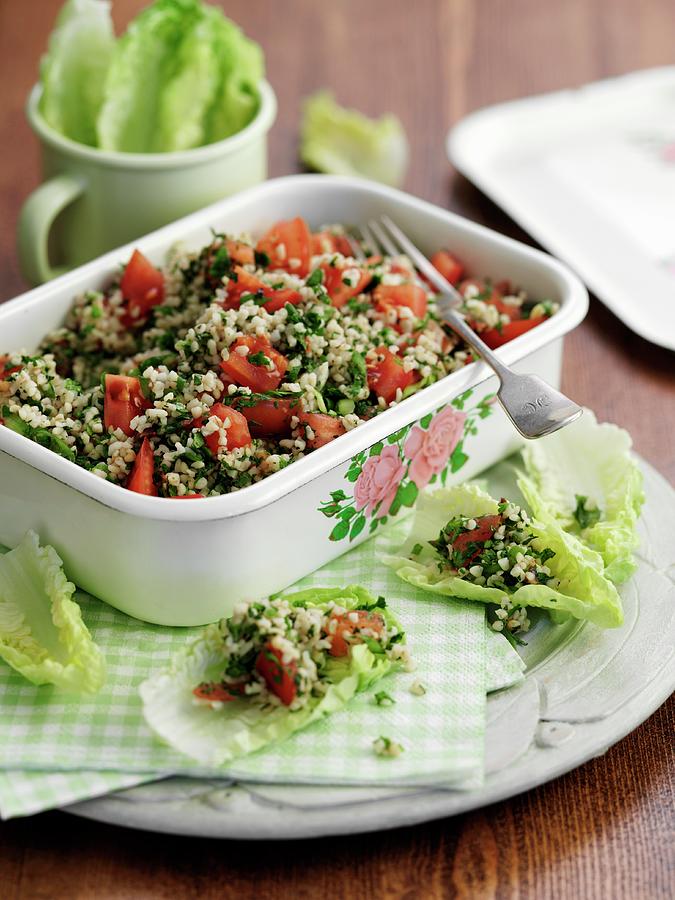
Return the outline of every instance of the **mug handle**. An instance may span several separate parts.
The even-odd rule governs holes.
[[[48,255],[48,238],[52,225],[60,212],[82,195],[86,185],[84,179],[68,174],[61,174],[50,179],[39,186],[26,200],[21,210],[18,225],[18,249],[20,266],[23,276],[33,285],[39,285],[62,273],[50,265]]]

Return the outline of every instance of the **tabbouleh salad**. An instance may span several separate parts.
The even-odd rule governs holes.
[[[473,360],[470,351],[437,315],[434,291],[417,274],[405,256],[356,258],[354,243],[339,225],[312,234],[302,218],[277,223],[259,240],[215,234],[210,244],[195,253],[175,247],[163,269],[156,268],[137,250],[109,288],[76,296],[64,326],[47,335],[35,353],[18,352],[0,356],[0,412],[4,425],[53,450],[97,476],[139,493],[172,498],[202,498],[236,491],[274,473]],[[557,310],[554,303],[533,301],[507,283],[465,277],[463,264],[443,249],[431,261],[461,291],[465,316],[491,347],[496,347],[538,325]]]

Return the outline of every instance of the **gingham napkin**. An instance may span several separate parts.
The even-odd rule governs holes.
[[[408,586],[378,561],[380,556],[401,543],[405,521],[368,541],[295,585],[294,589],[362,584],[376,595],[383,594],[406,628],[408,643],[419,668],[413,673],[393,673],[353,700],[347,708],[278,745],[237,761],[225,770],[206,769],[158,741],[144,722],[137,687],[148,675],[166,666],[172,655],[200,631],[141,624],[84,593],[77,594],[87,624],[106,657],[109,678],[101,693],[91,698],[74,697],[47,686],[36,688],[0,661],[0,813],[3,818],[40,811],[175,773],[197,777],[222,777],[271,782],[354,784],[433,784],[468,789],[481,785],[483,774],[486,692],[511,684],[522,676],[523,664],[506,640],[486,627],[483,606],[437,598]],[[404,751],[397,759],[381,759],[373,753],[372,741],[382,735],[402,743]],[[376,706],[374,693],[384,690],[397,701],[391,707]],[[420,697],[409,691],[414,679],[424,684],[427,693]]]

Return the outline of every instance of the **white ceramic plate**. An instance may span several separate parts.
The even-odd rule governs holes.
[[[448,134],[447,149],[451,162],[549,250],[569,264],[608,307],[633,330],[651,342],[675,350],[675,66],[644,71],[567,90],[485,108],[466,117]]]
[[[644,462],[646,502],[640,528],[639,568],[632,580],[621,589],[626,619],[621,629],[604,631],[588,623],[555,627],[542,620],[531,635],[523,654],[529,667],[523,684],[490,696],[487,742],[487,779],[483,789],[469,792],[408,788],[354,788],[272,785],[172,778],[70,806],[67,811],[99,821],[148,830],[197,836],[245,839],[288,839],[384,830],[460,813],[516,794],[546,782],[601,754],[645,720],[675,688],[675,490]],[[487,474],[489,487],[495,495],[516,496],[510,464],[502,462]]]

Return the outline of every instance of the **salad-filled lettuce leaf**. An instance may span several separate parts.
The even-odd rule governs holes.
[[[219,624],[206,627],[200,637],[175,656],[168,668],[145,681],[140,689],[145,719],[158,736],[176,749],[205,765],[217,767],[286,738],[293,733],[342,708],[358,692],[364,690],[392,670],[396,663],[384,653],[378,652],[374,642],[353,644],[348,655],[341,657],[328,656],[322,678],[329,685],[322,696],[312,697],[301,709],[291,710],[284,706],[259,706],[244,698],[221,704],[219,709],[195,703],[194,686],[218,676],[223,666],[223,632]],[[331,600],[348,610],[377,604],[374,598],[362,588],[353,586],[345,589],[310,589],[284,597],[291,605],[329,610]],[[388,608],[378,608],[386,623],[401,630],[399,624]]]
[[[67,0],[60,12],[49,40],[48,49],[41,62],[42,93],[40,103],[40,110],[46,122],[59,133],[73,140],[90,145],[96,145],[96,120],[102,104],[105,81],[115,42],[109,2],[105,0]]]
[[[620,598],[613,584],[604,577],[602,559],[597,553],[551,522],[531,521],[531,529],[536,534],[532,546],[536,549],[550,548],[556,554],[546,562],[558,584],[555,589],[545,584],[528,584],[508,593],[499,588],[476,584],[450,572],[429,542],[436,539],[448,521],[455,516],[479,517],[497,515],[499,503],[475,485],[465,484],[449,489],[441,489],[421,496],[409,538],[398,555],[386,557],[385,562],[393,568],[401,579],[421,588],[437,594],[499,605],[506,597],[512,607],[540,607],[591,621],[603,627],[617,627],[623,622],[623,616]]]
[[[617,584],[626,581],[636,568],[632,553],[638,544],[637,524],[644,499],[641,470],[631,452],[632,441],[626,431],[610,423],[599,424],[591,411],[585,410],[584,415],[570,426],[527,446],[522,452],[526,472],[518,478],[518,485],[533,513],[538,519],[553,523],[574,536],[601,555],[606,577]]]
[[[300,157],[308,167],[330,174],[362,176],[394,186],[400,186],[404,180],[409,154],[408,141],[400,121],[394,115],[385,115],[374,121],[357,111],[339,106],[329,92],[322,91],[305,100],[301,134]]]
[[[101,688],[105,679],[104,657],[83,622],[79,605],[72,598],[75,588],[64,576],[61,559],[51,546],[40,547],[37,534],[29,531],[18,546],[0,557],[0,657],[29,680],[38,685],[50,683],[73,692],[93,693]]]

